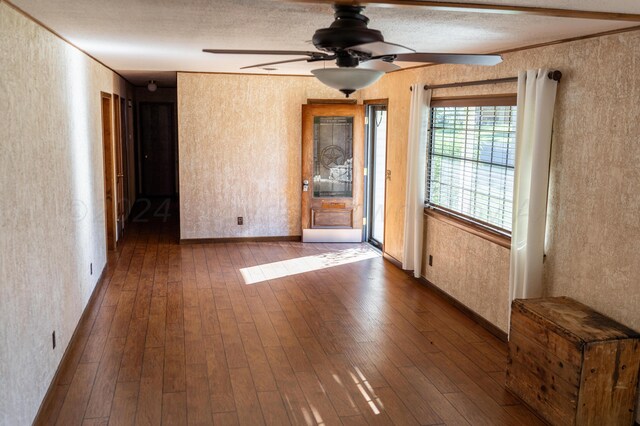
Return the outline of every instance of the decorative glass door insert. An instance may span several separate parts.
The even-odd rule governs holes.
[[[313,167],[314,171],[313,182],[313,198],[349,198],[353,196],[353,117],[323,116],[315,116],[313,130]]]

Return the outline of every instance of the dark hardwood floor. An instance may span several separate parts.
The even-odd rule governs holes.
[[[117,251],[110,254],[105,275],[77,330],[35,424],[86,425],[273,424],[363,425],[368,424],[425,425],[534,425],[543,423],[503,387],[507,346],[437,295],[363,245],[275,242],[179,245],[175,214],[166,221],[158,216],[131,223]]]

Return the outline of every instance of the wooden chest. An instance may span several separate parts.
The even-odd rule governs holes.
[[[569,298],[555,298],[515,300],[512,305],[511,325],[507,371],[507,387],[553,425],[632,425],[634,421],[634,412],[640,360],[640,334]]]

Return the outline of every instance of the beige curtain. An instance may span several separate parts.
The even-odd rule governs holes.
[[[416,279],[421,276],[423,238],[425,183],[426,155],[428,120],[428,113],[431,96],[431,90],[424,90],[422,84],[414,84],[411,89],[411,96],[407,159],[406,190],[405,203],[403,269],[412,270]]]
[[[518,79],[516,150],[513,203],[513,215],[510,269],[510,300],[517,298],[534,298],[543,296],[542,281],[549,170],[553,117],[557,86],[558,82],[548,78],[549,70],[544,69],[520,71]]]

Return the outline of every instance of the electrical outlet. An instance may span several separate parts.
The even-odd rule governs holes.
[[[93,270],[92,263],[90,263],[90,275],[91,275],[93,274]]]
[[[56,345],[56,338],[55,331],[53,331],[52,334],[52,349],[54,349],[55,351]]]
[[[434,256],[430,255],[429,254],[428,261],[429,266],[433,266],[433,257]]]
[[[237,217],[237,224],[239,225],[243,225],[243,217]]]

